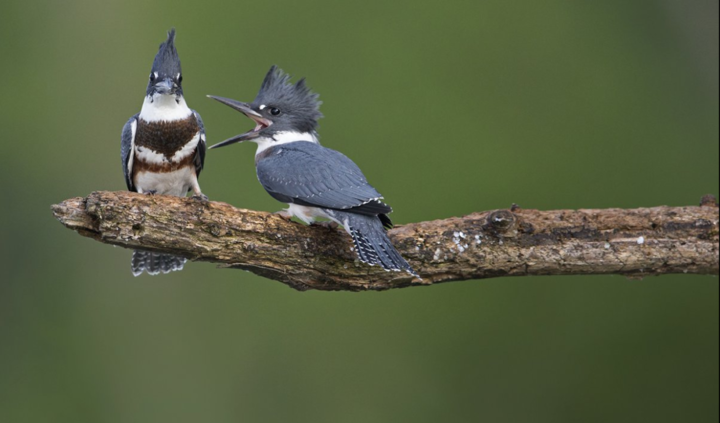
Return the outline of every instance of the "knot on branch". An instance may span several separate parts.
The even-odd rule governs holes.
[[[503,237],[512,236],[516,234],[518,226],[518,218],[513,212],[506,210],[498,210],[488,214],[485,225],[483,225],[483,230],[489,234],[498,237]]]
[[[716,197],[712,194],[708,194],[708,195],[703,196],[700,203],[700,206],[705,207],[719,207],[718,201]]]

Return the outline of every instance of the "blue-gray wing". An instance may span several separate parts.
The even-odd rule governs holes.
[[[381,201],[382,196],[367,181],[358,166],[343,154],[311,142],[299,141],[270,148],[259,154],[256,165],[258,178],[265,189],[275,198],[283,202],[339,210],[350,210],[360,214],[374,215],[391,213],[392,209]]]
[[[199,126],[200,138],[197,147],[195,155],[194,162],[196,171],[196,175],[198,178],[200,173],[204,167],[204,163],[206,151],[206,135],[205,131],[204,124],[200,116],[197,112],[193,110],[193,113],[196,119]]]
[[[134,138],[137,126],[137,122],[138,114],[136,114],[127,121],[123,128],[121,138],[121,161],[126,184],[129,191],[137,191],[132,181],[132,170],[134,154]]]

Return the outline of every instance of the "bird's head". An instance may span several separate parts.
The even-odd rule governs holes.
[[[215,145],[210,148],[220,147],[243,141],[271,138],[275,135],[281,133],[314,134],[318,124],[317,120],[323,116],[319,110],[320,103],[318,94],[312,92],[307,86],[303,78],[294,84],[290,83],[290,77],[274,65],[267,74],[258,94],[252,103],[246,103],[226,98],[214,96],[210,97],[241,112],[254,121],[256,125],[253,130],[236,136]]]
[[[168,33],[167,40],[159,46],[159,50],[155,57],[150,75],[146,93],[150,100],[154,100],[159,96],[167,96],[178,100],[182,95],[182,76],[180,60],[174,44],[175,36],[175,29],[173,28]]]

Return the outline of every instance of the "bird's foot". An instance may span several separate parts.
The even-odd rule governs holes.
[[[316,221],[310,224],[314,226],[319,226],[335,230],[339,227],[338,223],[333,221]]]
[[[156,195],[157,191],[158,190],[146,190],[148,191],[144,191],[143,194],[150,195]]]
[[[201,193],[199,194],[195,194],[190,198],[196,201],[207,202],[209,201],[209,197],[207,195]]]
[[[278,216],[284,219],[284,220],[291,221],[292,217],[293,217],[291,213],[289,211],[285,210],[282,210],[278,211],[273,213],[273,214]]]

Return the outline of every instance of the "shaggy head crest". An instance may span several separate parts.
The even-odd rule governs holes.
[[[277,107],[293,117],[307,119],[315,122],[312,128],[317,124],[317,120],[323,117],[322,113],[319,111],[319,107],[322,103],[319,99],[319,95],[312,92],[306,84],[304,78],[300,79],[297,83],[293,84],[290,81],[291,77],[276,66],[272,66],[265,78],[258,94],[252,104],[256,109],[262,106],[271,107]]]
[[[160,44],[158,53],[156,55],[153,64],[152,71],[160,74],[174,77],[181,73],[180,60],[174,43],[175,39],[175,29],[173,28],[168,32],[168,36],[166,41]]]

